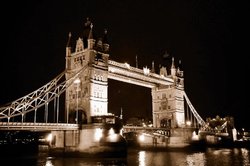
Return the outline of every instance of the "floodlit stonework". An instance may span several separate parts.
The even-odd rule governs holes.
[[[182,69],[179,67],[175,69],[175,64],[174,59],[172,59],[171,73],[169,75],[166,67],[162,67],[159,74],[155,73],[154,67],[152,65],[152,70],[145,66],[142,70],[127,63],[121,63],[109,60],[109,46],[107,38],[107,32],[105,29],[103,36],[96,40],[93,36],[93,25],[89,20],[85,23],[84,32],[85,36],[80,37],[76,40],[76,44],[74,49],[71,48],[72,39],[70,33],[69,37],[69,41],[66,48],[66,80],[80,71],[78,78],[80,81],[69,86],[66,91],[66,109],[69,116],[69,121],[73,123],[76,119],[80,123],[91,123],[91,117],[94,116],[108,114],[108,79],[112,79],[145,87],[151,88],[152,94],[152,101],[153,123],[154,127],[180,127],[185,125],[184,112],[184,78]],[[83,68],[87,68],[85,70],[81,71]],[[75,49],[75,53],[71,51]],[[77,114],[78,118],[75,118]]]

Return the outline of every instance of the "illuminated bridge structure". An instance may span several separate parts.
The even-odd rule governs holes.
[[[170,128],[197,127],[205,126],[205,122],[199,115],[188,98],[184,90],[184,73],[179,65],[176,69],[174,58],[172,58],[172,63],[169,74],[167,67],[161,67],[159,74],[155,73],[153,62],[151,69],[144,67],[141,69],[133,67],[128,64],[109,60],[109,45],[107,39],[107,31],[105,31],[103,37],[97,40],[93,39],[93,23],[87,22],[84,28],[84,32],[85,36],[79,37],[76,41],[74,51],[72,48],[71,34],[70,32],[66,49],[65,66],[65,70],[49,82],[38,89],[18,99],[6,104],[0,108],[0,130],[41,130],[62,131],[66,130],[72,134],[77,130],[81,130],[83,125],[88,125],[92,123],[93,117],[105,115],[111,115],[108,111],[108,79],[111,79],[150,88],[152,96],[152,110],[153,128],[159,128],[163,127]],[[185,105],[190,108],[185,110]],[[62,108],[60,103],[65,104]],[[61,135],[57,133],[58,138]]]
[[[69,115],[68,113],[64,123],[59,123],[59,118],[60,114],[65,114],[64,109],[61,113],[59,106],[59,99],[62,94],[67,90],[67,88],[75,84],[76,80],[78,80],[81,73],[86,70],[89,65],[88,63],[87,65],[83,67],[74,75],[66,80],[65,79],[66,71],[63,72],[56,77],[51,81],[45,85],[33,92],[27,95],[5,105],[0,108],[0,129],[18,129],[24,128],[28,129],[28,125],[32,128],[38,128],[40,129],[44,127],[45,129],[50,128],[53,130],[53,127],[58,130],[58,126],[62,125],[69,129],[76,129],[78,125],[74,122],[69,123]],[[173,86],[174,82],[170,75],[166,77],[158,74],[148,72],[146,75],[144,70],[129,66],[127,63],[119,63],[114,61],[108,60],[108,78],[138,85],[147,87],[152,88],[152,92],[157,86],[165,86],[169,89],[173,90],[174,88],[168,88],[172,86]],[[181,92],[186,101],[190,109],[189,115],[185,115],[187,120],[201,126],[205,125],[205,123],[194,108],[188,98],[184,91]],[[43,117],[41,122],[41,118],[37,120],[38,111],[43,112]],[[56,117],[53,117],[54,121],[53,120],[49,122],[49,116],[54,116],[56,111]],[[33,117],[31,121],[30,118],[26,118],[29,114],[32,114]],[[49,104],[53,104],[53,109],[50,110]],[[105,114],[109,114],[106,111]],[[160,127],[159,125],[154,127]]]

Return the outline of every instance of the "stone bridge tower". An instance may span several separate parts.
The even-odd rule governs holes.
[[[66,48],[66,80],[81,70],[82,71],[78,78],[66,89],[65,104],[66,111],[67,122],[84,124],[85,123],[91,123],[92,119],[91,117],[101,115],[106,115],[108,112],[108,73],[109,45],[107,39],[107,32],[105,29],[103,36],[98,39],[99,40],[94,39],[93,29],[93,25],[88,18],[85,24],[84,23],[83,35],[76,40],[75,48],[73,53],[71,46],[73,44],[71,40],[71,34],[69,34],[69,39]]]
[[[154,127],[164,127],[162,128],[168,127],[170,128],[181,127],[185,125],[184,98],[184,76],[180,61],[179,60],[179,65],[177,69],[176,69],[174,61],[174,58],[172,58],[172,63],[170,71],[171,71],[170,75],[174,81],[173,85],[160,85],[155,87],[151,89],[152,97],[153,123]],[[166,68],[162,67],[160,73],[160,75],[167,75],[167,71]]]

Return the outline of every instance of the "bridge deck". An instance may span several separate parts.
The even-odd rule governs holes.
[[[78,130],[79,128],[80,127],[76,124],[62,123],[41,123],[23,122],[0,122],[0,130]]]

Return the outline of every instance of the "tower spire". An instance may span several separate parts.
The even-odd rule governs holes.
[[[154,61],[152,61],[152,67],[151,72],[154,73],[155,73]]]
[[[104,29],[103,43],[103,48],[105,53],[109,51],[109,45],[108,40],[107,29]]]
[[[71,35],[72,37],[71,32],[69,32],[68,37],[68,39],[66,47],[72,47],[70,46],[71,42]]]
[[[89,31],[88,39],[93,39],[93,29],[92,31],[93,27],[93,23],[91,23],[90,26],[90,33]]]
[[[66,46],[66,57],[72,56],[71,55],[71,32],[69,32],[68,36],[68,40]]]
[[[174,57],[172,57],[172,61],[171,70],[171,74],[172,76],[176,76],[176,70],[174,62]]]
[[[92,31],[93,27],[93,25],[91,22],[90,27],[90,29],[88,37],[88,49],[93,49],[95,44],[95,39],[93,37],[93,29]]]
[[[123,110],[121,106],[120,118],[121,119],[123,119]]]
[[[136,57],[136,68],[138,68],[138,63],[137,54]]]
[[[173,56],[172,59],[172,63],[171,68],[174,68],[175,70],[174,58]]]

